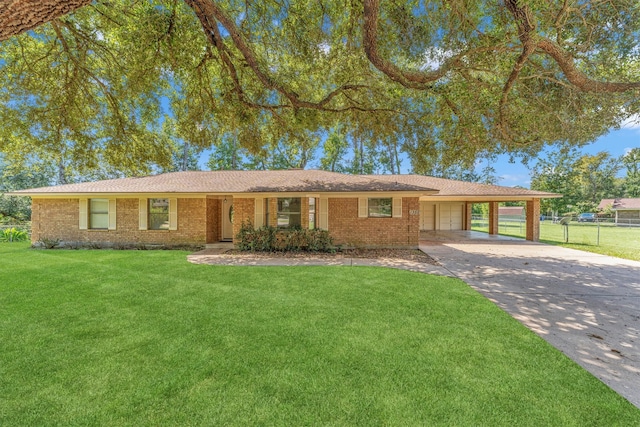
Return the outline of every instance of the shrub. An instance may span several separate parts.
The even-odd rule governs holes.
[[[27,231],[19,229],[15,227],[10,227],[12,228],[7,228],[0,231],[0,242],[12,242],[25,241],[28,239],[28,235]]]
[[[60,239],[54,239],[43,237],[37,244],[38,247],[43,247],[47,249],[53,249],[57,247],[60,243]]]
[[[263,226],[255,230],[251,222],[244,222],[240,230],[236,236],[236,245],[239,250],[244,251],[264,252],[281,251],[300,251],[323,252],[333,252],[335,248],[328,231],[316,229],[315,230],[299,229],[282,230],[269,226]]]
[[[335,246],[333,245],[333,241],[327,230],[317,229],[313,230],[308,230],[307,234],[308,238],[308,251],[315,252],[335,252]]]

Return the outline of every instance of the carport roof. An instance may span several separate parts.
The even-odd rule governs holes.
[[[484,184],[419,175],[411,174],[407,175],[368,175],[377,179],[391,181],[420,186],[438,189],[440,191],[432,197],[502,197],[515,198],[519,197],[528,198],[551,198],[562,197],[558,194],[514,187],[510,187]]]

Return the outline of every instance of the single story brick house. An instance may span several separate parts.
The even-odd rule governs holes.
[[[471,208],[473,203],[490,203],[490,233],[498,234],[498,203],[504,201],[526,201],[526,238],[537,242],[539,234],[540,199],[559,195],[530,190],[472,183],[417,175],[350,175],[317,170],[282,170],[278,171],[193,171],[169,173],[152,176],[106,180],[22,190],[10,194],[32,197],[32,241],[36,243],[46,238],[77,244],[127,244],[202,245],[225,241],[233,241],[243,223],[249,222],[256,228],[265,225],[283,228],[297,227],[327,229],[336,244],[366,247],[416,247],[421,234],[443,230],[469,230],[471,226]]]
[[[610,207],[615,214],[615,223],[619,226],[640,226],[640,198],[618,198],[616,199],[603,199],[598,206],[598,210],[603,210]]]

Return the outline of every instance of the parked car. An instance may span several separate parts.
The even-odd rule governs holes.
[[[583,213],[578,216],[578,222],[595,222],[596,220],[596,214],[594,213]]]

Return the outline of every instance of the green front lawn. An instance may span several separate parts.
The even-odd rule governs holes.
[[[564,227],[559,224],[555,224],[550,221],[543,221],[540,225],[540,241],[546,243],[627,259],[640,261],[640,227],[618,227],[613,224],[604,223],[599,226],[595,223],[585,223],[571,222],[568,229],[569,235],[568,243],[565,243]],[[499,234],[524,238],[526,231],[524,224],[501,222],[499,229]],[[486,221],[472,221],[472,230],[488,232]]]
[[[459,280],[388,269],[357,267],[222,267],[188,264],[185,251],[115,251],[29,250],[25,244],[0,244],[0,425],[506,425],[640,425],[640,411]]]

